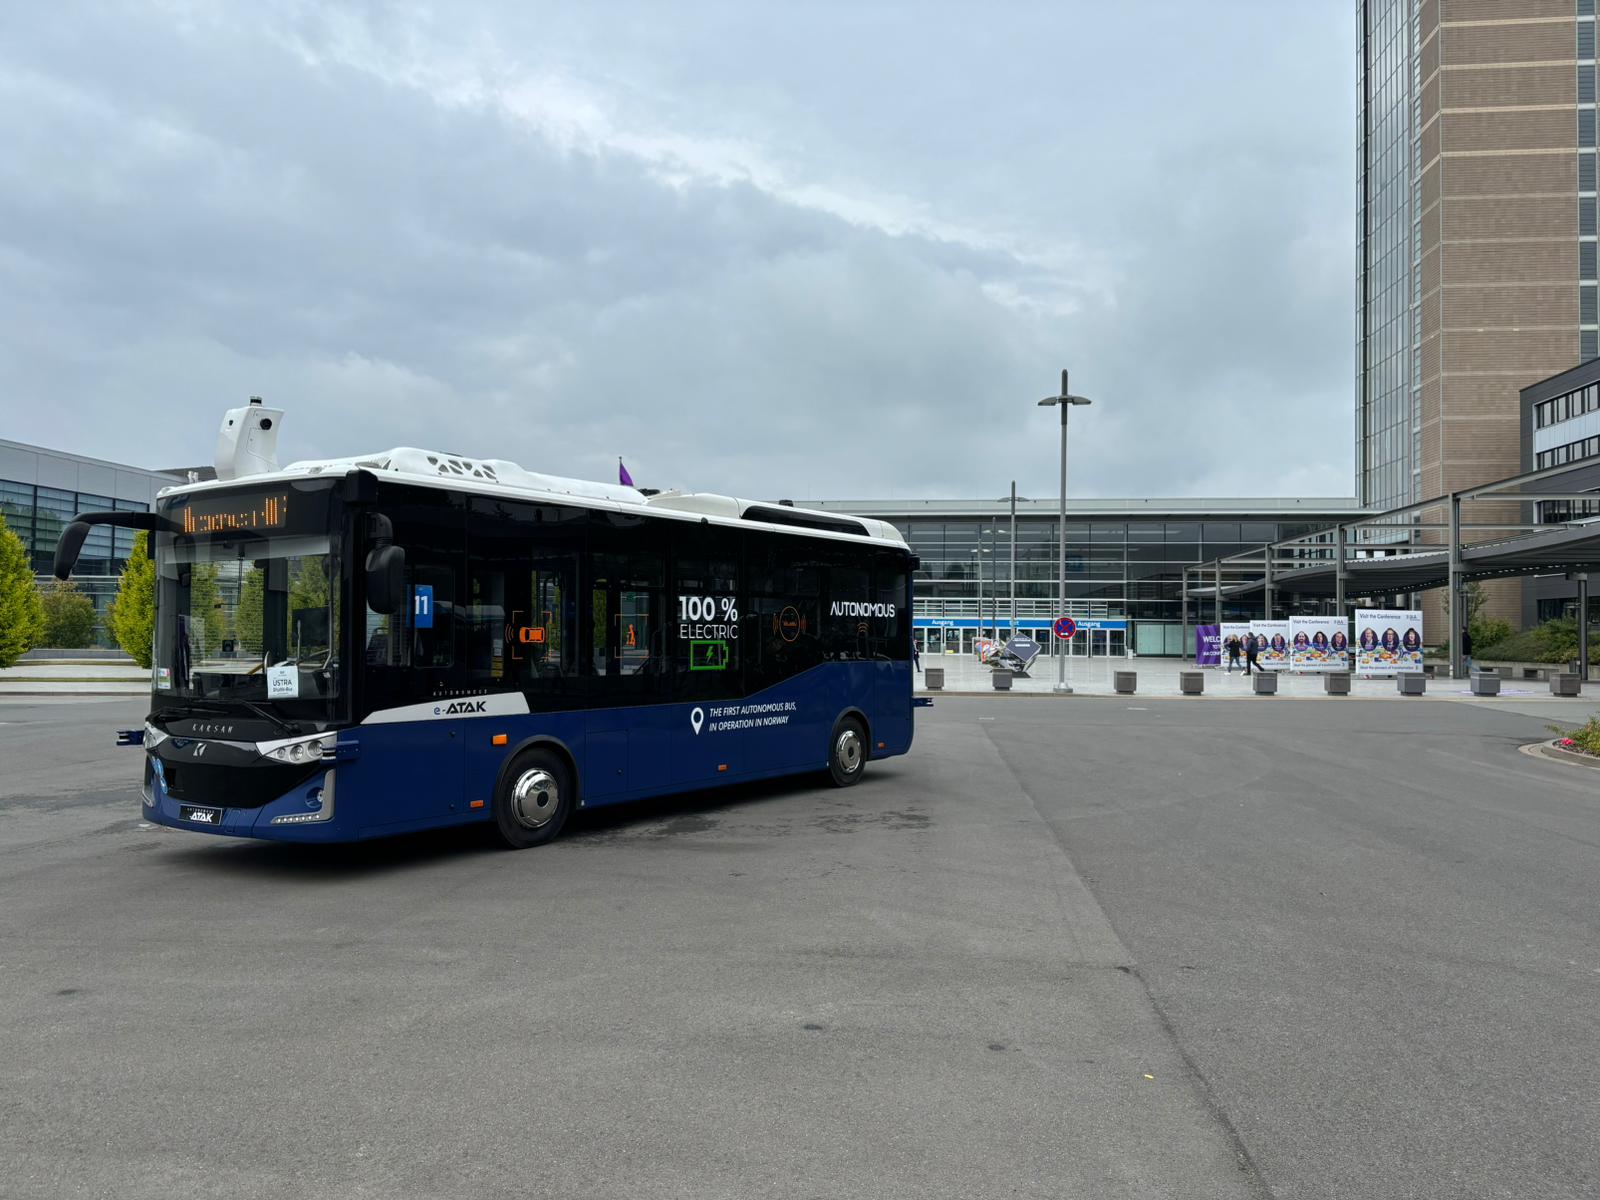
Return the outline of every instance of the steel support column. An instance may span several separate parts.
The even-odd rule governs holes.
[[[1016,482],[1012,480],[1010,494],[1010,610],[1009,624],[1011,637],[1018,634],[1017,618],[1016,571],[1017,498]]]
[[[1588,619],[1589,577],[1588,572],[1578,572],[1578,638],[1579,674],[1582,681],[1587,682],[1589,677],[1589,654]]]
[[[1346,528],[1340,524],[1336,529],[1336,579],[1335,612],[1342,617],[1346,616],[1346,597],[1345,593],[1346,583]]]
[[[1214,564],[1214,575],[1215,591],[1213,616],[1215,625],[1220,626],[1222,618],[1222,573],[1220,557]]]
[[[1182,574],[1182,583],[1180,591],[1180,605],[1182,625],[1182,641],[1180,647],[1180,657],[1187,652],[1188,642],[1189,620],[1188,597],[1187,593],[1189,578],[1190,567],[1184,566]]]
[[[1449,673],[1451,679],[1462,679],[1462,635],[1465,623],[1465,607],[1463,603],[1463,567],[1461,539],[1461,499],[1456,493],[1449,496],[1449,532],[1448,611],[1450,656]]]
[[[1272,620],[1274,604],[1273,548],[1270,544],[1265,550],[1264,583],[1264,620]]]

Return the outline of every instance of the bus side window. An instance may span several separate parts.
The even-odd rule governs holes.
[[[576,580],[585,516],[582,510],[475,496],[469,513],[468,582],[469,595],[468,674],[473,685],[494,690],[516,687],[528,697],[532,708],[548,707],[577,693]]]
[[[729,699],[744,691],[740,577],[739,560],[743,538],[739,531],[678,522],[673,529],[673,581],[669,592],[667,621],[670,628],[671,672],[677,684],[676,696],[689,699]]]
[[[825,657],[837,660],[858,660],[872,657],[872,639],[874,620],[872,616],[871,551],[848,544],[828,547],[826,610],[822,625]]]
[[[596,511],[591,514],[591,552],[586,588],[589,599],[588,628],[588,668],[592,677],[591,698],[600,706],[664,699],[672,693],[671,662],[667,653],[665,589],[667,539],[664,521]]]
[[[777,684],[822,662],[820,607],[822,570],[812,546],[800,539],[771,534],[751,534],[749,541],[748,591],[744,602],[743,644],[747,690],[754,691]]]
[[[411,665],[425,668],[451,668],[455,661],[455,634],[463,616],[456,594],[457,572],[448,566],[419,564],[408,571],[410,578],[409,599],[412,652]]]
[[[463,622],[462,589],[464,499],[447,493],[403,491],[379,496],[378,505],[392,520],[394,542],[406,550],[405,591],[400,611],[388,616],[368,609],[363,613],[366,703],[375,710],[421,702],[458,691],[465,685],[457,642]]]
[[[893,614],[873,618],[869,624],[872,639],[871,647],[874,656],[904,661],[910,657],[910,628],[911,612],[909,599],[907,563],[903,555],[879,552],[875,556],[873,576],[875,613]]]

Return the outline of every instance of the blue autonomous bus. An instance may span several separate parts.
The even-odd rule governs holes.
[[[148,529],[157,582],[152,702],[145,726],[121,737],[144,748],[143,813],[150,822],[216,834],[307,842],[347,841],[483,821],[513,848],[552,840],[574,810],[780,775],[822,770],[839,787],[856,783],[869,760],[907,753],[913,738],[910,580],[915,561],[897,530],[883,522],[707,494],[645,491],[532,473],[508,462],[403,448],[364,457],[276,466],[277,411],[255,403],[228,413],[219,442],[217,479],[163,490],[153,513],[81,513],[62,535],[55,572],[65,579],[91,526],[114,523]]]

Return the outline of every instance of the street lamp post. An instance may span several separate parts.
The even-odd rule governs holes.
[[[1066,557],[1065,534],[1067,471],[1068,415],[1072,406],[1092,404],[1091,399],[1070,394],[1067,369],[1061,371],[1061,395],[1038,400],[1038,406],[1058,406],[1060,410],[1060,495],[1058,512],[1059,588],[1059,606],[1057,617],[1065,615],[1066,599]],[[1072,691],[1065,678],[1065,653],[1057,653],[1057,681],[1053,691],[1068,695]]]
[[[983,635],[983,551],[981,546],[982,534],[980,529],[979,537],[980,547],[971,551],[975,558],[975,572],[977,587],[977,605],[978,623],[976,631],[976,640],[982,641]]]

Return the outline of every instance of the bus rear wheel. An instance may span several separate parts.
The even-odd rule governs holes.
[[[566,765],[552,752],[535,748],[519,753],[503,775],[494,800],[494,818],[500,840],[513,849],[530,848],[553,840],[560,832],[575,803],[575,788]]]
[[[836,787],[849,787],[858,782],[864,770],[868,754],[866,732],[860,721],[853,717],[844,717],[837,723],[831,736],[828,764],[830,779]]]

